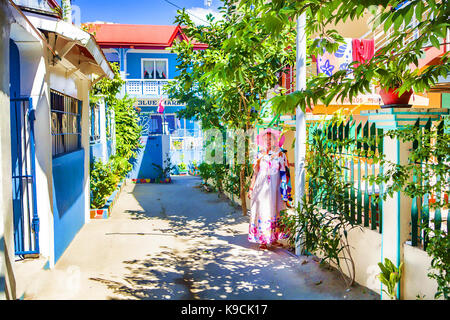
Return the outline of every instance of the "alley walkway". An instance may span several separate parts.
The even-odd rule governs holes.
[[[44,272],[28,291],[24,299],[245,299],[379,299],[379,296],[367,289],[357,286],[346,292],[337,273],[319,268],[318,263],[310,258],[298,258],[281,249],[261,251],[247,241],[248,217],[243,217],[239,208],[232,206],[230,201],[219,197],[214,193],[205,193],[198,188],[200,181],[197,177],[174,177],[174,183],[169,185],[146,184],[140,185],[127,185],[121,195],[111,217],[107,220],[97,220],[85,225],[53,270]]]

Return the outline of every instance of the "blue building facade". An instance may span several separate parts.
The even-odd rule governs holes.
[[[93,37],[67,21],[62,21],[57,1],[16,1],[12,2],[0,1],[0,69],[2,76],[0,80],[0,103],[5,114],[0,121],[0,144],[2,152],[0,218],[5,228],[0,231],[0,260],[6,262],[8,269],[4,278],[3,267],[0,276],[0,299],[5,297],[13,299],[20,298],[23,292],[14,291],[18,288],[25,289],[29,284],[27,280],[16,276],[15,271],[18,267],[29,272],[27,259],[31,258],[43,267],[53,268],[82,227],[89,219],[89,94],[93,81],[99,77],[114,78],[114,73]]]
[[[137,159],[134,159],[134,170],[129,174],[129,179],[144,180],[157,178],[160,171],[156,167],[165,167],[168,162],[183,167],[202,160],[201,135],[201,128],[196,120],[177,118],[177,112],[186,107],[177,101],[169,100],[164,87],[178,76],[177,63],[177,55],[168,50],[176,39],[182,40],[186,39],[180,27],[174,26],[102,24],[95,26],[96,38],[103,50],[108,60],[119,64],[122,77],[126,82],[121,94],[137,99],[135,106],[139,112],[140,118],[140,124],[143,128],[141,142],[144,148],[139,151]],[[164,112],[159,112],[158,107],[162,103],[164,107]]]

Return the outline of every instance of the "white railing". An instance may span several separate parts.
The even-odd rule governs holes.
[[[159,96],[168,94],[165,89],[164,91],[164,86],[170,82],[175,80],[171,79],[160,80],[146,79],[126,79],[125,92],[130,95],[155,95]]]
[[[379,25],[373,33],[373,37],[375,40],[375,51],[389,44],[390,38],[393,32],[393,25],[384,33],[383,25]],[[414,31],[406,36],[403,43],[405,45],[413,41],[418,39],[419,35],[418,30],[414,30]],[[415,13],[414,14],[411,23],[406,27],[403,25],[399,28],[403,30],[411,28],[415,28],[419,22],[416,18]],[[427,8],[422,14],[422,19],[426,19],[429,15],[431,9]]]

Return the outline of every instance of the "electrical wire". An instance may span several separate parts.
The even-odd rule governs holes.
[[[186,8],[183,8],[168,0],[162,0],[173,6],[181,10]],[[203,19],[191,13],[187,10],[189,14],[198,19],[206,23],[210,23],[207,21],[206,21]]]

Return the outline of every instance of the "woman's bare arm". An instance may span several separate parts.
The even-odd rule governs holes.
[[[250,199],[251,195],[251,194],[253,190],[259,170],[259,161],[258,161],[255,166],[254,169],[252,176],[251,183],[250,185],[248,195]]]

